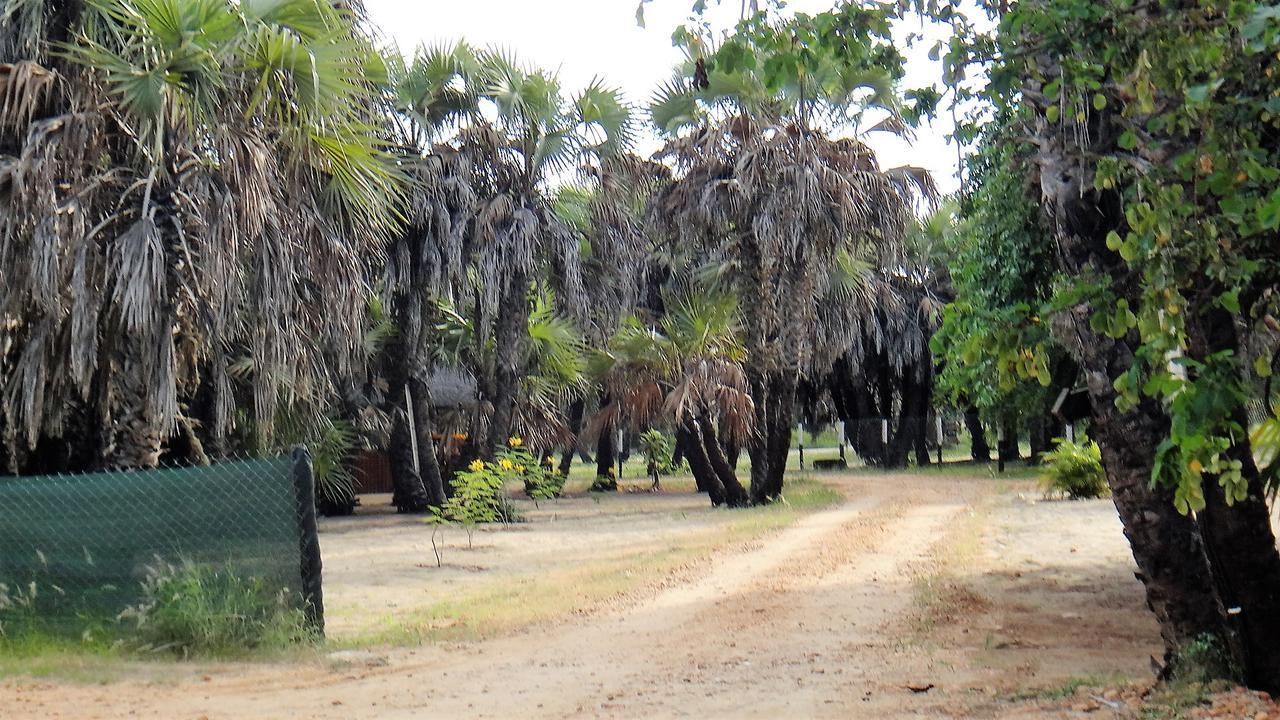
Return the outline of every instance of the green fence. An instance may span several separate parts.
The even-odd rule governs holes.
[[[147,574],[162,566],[195,563],[228,567],[244,577],[260,578],[271,590],[285,591],[308,609],[312,622],[322,629],[319,548],[315,533],[314,495],[309,458],[301,448],[293,456],[231,461],[208,466],[74,475],[0,477],[0,594],[0,602],[19,600],[44,621],[67,624],[83,617],[112,617],[140,601]]]

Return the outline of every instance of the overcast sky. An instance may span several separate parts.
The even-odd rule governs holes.
[[[636,26],[636,0],[366,0],[366,8],[382,33],[408,55],[418,46],[465,39],[475,46],[498,46],[511,51],[524,62],[559,72],[565,87],[574,91],[598,76],[625,92],[631,101],[642,107],[682,56],[670,41],[671,30],[686,20],[692,3],[688,0],[654,0],[646,6],[644,28]],[[943,192],[955,190],[956,150],[944,138],[950,130],[949,118],[920,128],[914,141],[907,142],[876,132],[868,138],[885,167],[908,164],[929,168]],[[910,58],[904,87],[917,87],[937,83],[937,64],[927,61],[928,42],[900,50]],[[714,8],[709,15],[716,26],[730,28],[737,17],[738,2],[727,2],[728,7]],[[790,0],[789,10],[818,13],[833,6],[835,0]],[[649,136],[637,150],[647,153],[657,149],[657,141]]]

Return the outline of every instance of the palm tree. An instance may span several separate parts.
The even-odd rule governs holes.
[[[707,491],[714,505],[745,506],[749,497],[723,451],[720,437],[740,446],[751,433],[755,412],[742,364],[746,354],[740,340],[741,317],[733,295],[686,289],[667,303],[667,312],[651,327],[634,317],[629,319],[610,341],[604,384],[611,401],[602,408],[594,423],[601,433],[624,425],[640,431],[661,423],[673,428],[686,454],[699,489]]]
[[[569,98],[554,75],[524,66],[498,51],[475,51],[463,43],[420,52],[408,69],[401,93],[420,137],[442,139],[433,154],[449,158],[453,181],[467,185],[472,203],[458,255],[466,260],[468,279],[453,303],[472,316],[482,337],[494,339],[493,363],[478,378],[482,399],[494,407],[482,453],[492,454],[512,433],[522,374],[521,347],[530,315],[532,290],[541,281],[552,287],[563,309],[585,306],[579,236],[555,211],[553,186],[564,174],[582,167],[600,168],[605,159],[622,154],[634,134],[629,111],[617,92],[597,81]]]
[[[398,173],[383,145],[379,118],[381,62],[350,10],[308,0],[239,3],[228,0],[88,0],[72,3],[2,0],[0,9],[0,215],[0,411],[12,466],[41,439],[89,445],[94,465],[154,466],[175,427],[220,453],[234,419],[235,395],[247,393],[257,428],[268,435],[280,400],[298,403],[327,401],[335,382],[358,361],[368,284],[365,273],[397,219]]]
[[[894,50],[856,21],[843,28],[848,57],[824,43],[810,48],[792,42],[811,19],[804,18],[772,24],[758,17],[712,52],[703,40],[686,35],[683,42],[690,57],[650,106],[654,123],[671,137],[660,156],[676,169],[676,181],[655,196],[650,213],[655,228],[673,243],[699,248],[705,258],[723,263],[729,269],[725,279],[740,297],[752,299],[753,311],[745,316],[746,369],[756,410],[756,432],[747,446],[752,460],[751,501],[766,503],[781,493],[798,383],[811,363],[818,301],[826,292],[830,267],[839,253],[865,245],[883,249],[901,241],[911,215],[914,192],[933,190],[925,174],[913,169],[881,170],[871,149],[857,139],[833,135],[854,128],[861,111],[874,106],[888,115],[877,129],[903,129],[892,95],[892,76],[876,67]],[[851,7],[840,12],[856,15],[863,11]]]

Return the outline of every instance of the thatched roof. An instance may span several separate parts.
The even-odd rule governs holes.
[[[433,407],[440,408],[472,408],[477,402],[477,382],[470,374],[463,370],[451,368],[437,368],[428,380]]]

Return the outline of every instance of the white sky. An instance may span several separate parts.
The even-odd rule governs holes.
[[[646,28],[638,27],[635,20],[636,0],[364,0],[372,22],[407,55],[419,46],[454,41],[462,37],[475,46],[497,46],[511,51],[523,62],[558,72],[567,89],[585,87],[596,75],[622,90],[634,104],[645,106],[655,88],[670,76],[672,67],[681,60],[681,53],[670,44],[671,31],[688,18],[691,0],[654,0],[645,7]],[[956,149],[945,141],[951,127],[949,117],[941,117],[931,126],[922,126],[911,143],[879,132],[865,138],[877,152],[883,166],[914,165],[929,168],[943,193],[956,190]],[[919,43],[913,48],[899,47],[909,58],[905,88],[938,84],[938,65],[927,60],[928,43]],[[715,8],[708,14],[716,28],[730,28],[737,18],[738,2],[727,2],[725,7]],[[814,13],[831,8],[836,0],[790,0],[789,10]],[[636,150],[645,154],[657,150],[657,141],[649,134]]]

